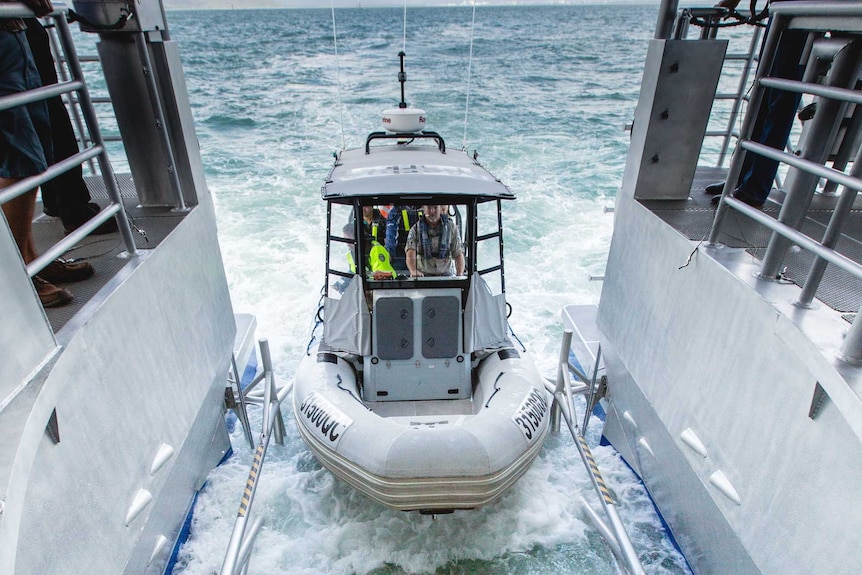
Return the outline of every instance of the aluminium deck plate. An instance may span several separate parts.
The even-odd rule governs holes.
[[[56,334],[128,261],[120,256],[126,249],[119,233],[101,235],[91,235],[63,255],[67,259],[82,259],[90,262],[96,270],[95,276],[87,280],[61,286],[72,292],[75,298],[70,304],[61,307],[45,309],[46,314]],[[132,224],[136,247],[141,250],[154,249],[179,223],[186,214],[171,211],[169,207],[143,208],[138,206],[138,199],[129,174],[118,174],[117,178],[127,214]],[[33,222],[33,234],[37,249],[40,253],[63,238],[63,227],[59,219],[42,215]],[[101,176],[86,176],[85,180],[91,193],[92,200],[103,206],[107,205],[108,197]],[[135,227],[146,232],[145,236],[135,231]]]
[[[699,168],[688,200],[668,201],[646,201],[640,202],[669,225],[692,241],[705,241],[708,237],[715,213],[715,207],[710,202],[711,197],[704,193],[704,186],[724,178],[724,170],[720,168]],[[834,266],[828,266],[815,297],[838,312],[855,313],[862,305],[862,280]],[[720,243],[733,247],[743,247],[756,258],[762,259],[771,234],[770,230],[734,210],[728,210],[719,239]],[[862,201],[858,199],[844,225],[844,233],[839,240],[836,247],[839,253],[858,263],[862,263]],[[817,195],[812,202],[812,208],[802,228],[802,232],[820,242],[827,225],[837,198]],[[784,277],[802,287],[809,273],[814,257],[809,252],[791,247],[784,260]],[[774,190],[763,211],[777,218],[784,195]]]

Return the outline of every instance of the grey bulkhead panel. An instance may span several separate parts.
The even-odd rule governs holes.
[[[426,400],[435,399],[467,399],[471,394],[470,358],[465,356],[463,348],[463,325],[461,319],[461,291],[457,288],[421,290],[375,290],[372,337],[372,357],[365,362],[364,397],[367,401]]]

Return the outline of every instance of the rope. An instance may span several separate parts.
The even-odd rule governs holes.
[[[466,143],[468,123],[469,103],[471,79],[473,48],[475,17],[476,12],[475,7],[475,0],[472,4],[472,19],[470,33],[470,41],[468,62],[467,85],[466,90],[465,107],[464,130],[462,142],[462,150],[466,150]]]
[[[334,0],[331,0],[331,9],[332,19],[333,37],[336,71],[337,89],[342,141],[342,149],[345,149],[344,112],[342,101],[340,77],[339,59],[338,55],[337,42],[336,22],[335,15]]]

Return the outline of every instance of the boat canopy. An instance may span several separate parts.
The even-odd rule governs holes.
[[[432,196],[436,198],[462,198],[473,197],[482,199],[515,199],[514,193],[464,151],[442,151],[436,146],[423,146],[395,145],[371,147],[367,154],[365,149],[344,150],[338,157],[322,189],[323,200],[346,203],[356,198],[398,197],[406,200],[412,197],[418,200]]]

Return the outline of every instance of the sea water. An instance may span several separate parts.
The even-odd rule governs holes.
[[[629,136],[623,126],[633,118],[645,54],[657,17],[657,6],[561,6],[553,7],[478,7],[473,25],[471,7],[409,8],[405,24],[403,9],[340,9],[335,12],[336,45],[331,10],[169,12],[172,38],[179,42],[208,183],[216,204],[221,247],[235,311],[257,315],[257,337],[269,340],[278,384],[289,383],[305,349],[324,278],[325,207],[319,192],[337,149],[362,146],[368,133],[379,129],[380,110],[398,105],[400,96],[398,51],[406,51],[406,101],[428,112],[428,128],[442,134],[450,148],[465,147],[516,193],[518,201],[504,203],[507,300],[512,304],[511,324],[545,376],[554,376],[562,332],[561,306],[598,303],[604,269],[613,223],[611,207],[622,176]],[[550,436],[532,468],[497,502],[482,509],[432,517],[389,510],[358,493],[320,466],[296,434],[289,400],[283,404],[288,433],[283,446],[271,443],[252,512],[266,518],[250,562],[250,574],[549,573],[619,573],[610,551],[587,520],[579,496],[600,509],[589,478],[569,435]],[[234,457],[211,473],[196,505],[190,538],[181,549],[175,574],[200,575],[219,572],[253,454],[238,427],[232,436]],[[594,419],[587,436],[606,481],[618,501],[620,514],[648,573],[688,573],[685,561],[673,547],[644,489],[611,447],[599,446],[600,423]],[[252,426],[260,429],[260,411],[252,407]]]

